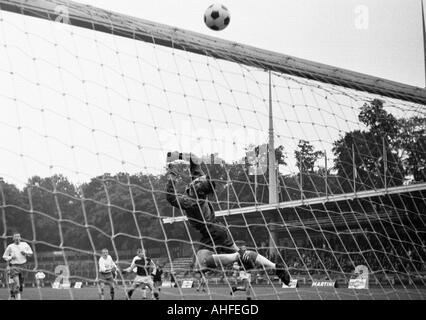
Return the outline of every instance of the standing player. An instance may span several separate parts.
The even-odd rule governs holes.
[[[110,288],[110,294],[111,300],[114,300],[115,288],[115,276],[117,271],[117,267],[109,253],[107,248],[102,249],[102,254],[99,260],[99,266],[98,285],[99,295],[101,300],[105,300],[104,293],[104,289],[106,283]]]
[[[44,280],[46,276],[43,271],[38,271],[35,275],[37,289],[38,288],[44,287]]]
[[[190,159],[190,170],[192,181],[186,189],[186,195],[177,195],[175,188],[177,177],[173,162],[169,163],[168,174],[168,180],[166,188],[166,198],[171,205],[185,211],[189,224],[201,234],[200,245],[196,253],[196,263],[201,272],[214,268],[220,268],[237,262],[241,259],[246,265],[261,266],[266,269],[274,269],[278,277],[287,285],[290,281],[290,276],[284,265],[271,262],[270,260],[254,251],[240,249],[234,242],[231,237],[227,228],[217,221],[212,204],[208,200],[208,196],[214,193],[215,183],[201,171],[201,167]]]
[[[196,287],[196,292],[200,292],[200,289],[202,292],[206,292],[207,282],[207,274],[204,272],[202,272],[196,268],[196,257],[194,257],[190,267],[190,272],[194,274],[196,278],[199,278],[199,283],[197,289]]]
[[[250,295],[252,290],[251,283],[251,275],[249,271],[245,268],[243,264],[238,262],[234,262],[234,264],[232,267],[234,270],[234,275],[236,282],[240,281],[242,282],[242,286],[233,286],[231,289],[231,295],[234,295],[234,292],[239,291],[245,291],[247,300],[251,300],[251,296]]]
[[[230,295],[231,294],[232,295],[237,291],[245,291],[246,293],[246,298],[247,300],[251,300],[251,289],[252,291],[251,282],[251,274],[246,270],[245,270],[243,266],[237,262],[235,262],[233,266],[234,271],[235,269],[236,275],[236,280],[242,282],[242,286],[232,286]]]
[[[171,287],[176,288],[178,286],[177,283],[175,275],[175,272],[173,271],[170,272],[170,277]]]
[[[207,281],[206,274],[205,272],[198,272],[200,276],[199,284],[196,290],[198,293],[201,289],[203,291],[201,292],[206,292]]]
[[[27,257],[32,256],[33,252],[30,246],[25,242],[21,241],[21,235],[16,231],[13,235],[13,243],[8,245],[3,255],[3,258],[8,264],[7,270],[9,279],[10,289],[10,298],[13,299],[20,300],[23,290],[23,284],[24,280],[22,272],[27,261]]]
[[[138,249],[137,254],[133,259],[131,264],[129,268],[123,270],[126,272],[131,272],[136,267],[136,276],[133,282],[131,289],[127,291],[127,296],[130,300],[135,289],[136,289],[140,286],[142,286],[143,299],[146,299],[146,287],[148,287],[153,294],[153,298],[157,300],[159,299],[159,295],[157,290],[154,285],[151,275],[152,273],[156,273],[156,267],[152,260],[146,256],[144,249]]]
[[[163,271],[160,265],[158,265],[155,271],[155,274],[153,271],[152,275],[154,284],[154,286],[159,292],[161,291],[162,281],[162,277]]]
[[[234,272],[234,276],[237,282],[239,281],[243,282],[241,286],[233,286],[231,289],[231,293],[229,294],[233,295],[235,291],[245,291],[246,293],[246,298],[247,300],[251,300],[251,293],[252,289],[251,284],[251,275],[249,272],[250,265],[245,265],[240,261],[238,262],[234,262],[233,267]],[[242,244],[241,247],[243,250],[247,250],[244,244]]]

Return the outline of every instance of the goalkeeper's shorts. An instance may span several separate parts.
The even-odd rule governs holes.
[[[203,233],[198,250],[206,249],[219,254],[224,253],[233,253],[237,251],[233,248],[234,242],[231,237],[228,230],[224,225],[217,223],[218,224],[209,225],[206,231]]]

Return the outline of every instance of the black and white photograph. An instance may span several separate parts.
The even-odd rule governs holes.
[[[285,306],[288,301],[322,300],[426,300],[426,0],[161,0],[0,0],[0,300],[135,300],[155,310],[158,301],[158,314],[177,319],[242,315],[257,319],[266,310],[261,301],[277,301],[274,306]],[[133,302],[120,302],[122,309]]]

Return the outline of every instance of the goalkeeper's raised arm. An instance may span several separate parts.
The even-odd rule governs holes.
[[[185,210],[187,210],[197,206],[197,200],[188,196],[184,195],[178,195],[176,191],[175,186],[177,182],[177,177],[175,173],[173,171],[169,170],[167,174],[167,178],[168,178],[166,186],[166,198],[169,203],[173,206],[180,209]]]

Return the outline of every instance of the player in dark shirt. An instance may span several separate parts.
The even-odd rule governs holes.
[[[161,291],[162,279],[163,271],[160,265],[156,269],[155,273],[152,273],[153,280],[154,284],[154,287],[158,289],[158,291]]]
[[[153,280],[151,274],[156,272],[156,267],[152,260],[145,255],[145,250],[141,249],[137,249],[137,256],[134,257],[130,266],[130,267],[124,270],[126,272],[132,272],[136,267],[136,276],[133,281],[132,288],[127,291],[127,296],[130,300],[134,291],[134,290],[141,286],[142,288],[143,299],[146,299],[146,287],[148,287],[153,294],[153,298],[159,300],[159,295],[157,290],[154,286]]]
[[[174,271],[171,271],[170,276],[171,287],[175,288],[177,287],[177,283]]]
[[[212,205],[208,199],[209,195],[214,194],[215,184],[211,179],[202,172],[199,164],[195,164],[190,158],[190,169],[192,181],[186,189],[186,195],[179,195],[176,193],[175,186],[177,179],[177,174],[174,169],[173,162],[169,164],[168,171],[168,181],[166,187],[166,198],[171,205],[185,212],[190,225],[201,234],[200,245],[196,253],[196,265],[202,273],[210,269],[220,268],[232,264],[241,260],[245,265],[258,266],[267,269],[274,269],[278,277],[287,285],[290,281],[290,276],[284,265],[271,262],[270,260],[254,251],[246,250],[241,250],[234,242],[227,228],[216,219],[214,210]]]

